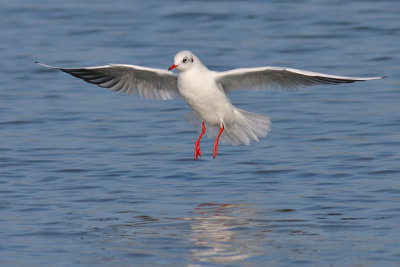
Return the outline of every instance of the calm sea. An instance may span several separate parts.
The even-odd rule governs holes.
[[[400,4],[399,0],[385,1],[316,0],[292,1],[98,1],[2,0],[0,11],[1,86],[0,91],[0,266],[398,266],[400,259],[400,71]],[[388,75],[388,79],[337,86],[319,86],[293,91],[234,92],[229,96],[237,107],[271,117],[272,129],[267,138],[247,146],[220,144],[218,158],[212,159],[213,139],[202,139],[203,158],[193,161],[194,143],[199,134],[183,119],[190,108],[181,100],[151,102],[140,98],[108,91],[62,73],[41,68],[34,61],[66,67],[92,66],[110,63],[125,63],[166,69],[172,64],[175,53],[183,49],[192,50],[211,69],[220,71],[238,67],[283,66],[338,75],[361,76]]]

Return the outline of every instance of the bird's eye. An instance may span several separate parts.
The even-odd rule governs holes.
[[[184,63],[186,63],[188,60],[188,58],[185,58],[181,61]]]

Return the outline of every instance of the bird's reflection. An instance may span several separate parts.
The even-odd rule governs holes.
[[[194,212],[195,216],[190,218],[191,238],[195,245],[192,254],[191,260],[195,262],[224,263],[228,264],[247,259],[254,251],[251,247],[251,237],[248,233],[254,218],[255,210],[251,205],[243,204],[226,204],[204,203],[197,206]]]

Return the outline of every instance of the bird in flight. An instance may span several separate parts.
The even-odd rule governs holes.
[[[366,78],[337,76],[282,67],[269,67],[241,68],[220,72],[209,70],[191,51],[179,51],[174,58],[174,64],[167,70],[132,65],[118,64],[112,64],[100,66],[77,68],[69,68],[55,67],[36,62],[40,65],[48,68],[60,70],[87,82],[95,84],[101,87],[129,94],[137,93],[142,97],[149,99],[159,99],[168,100],[178,97],[182,97],[201,121],[202,131],[195,144],[194,158],[197,160],[202,154],[200,147],[200,141],[207,128],[213,129],[216,136],[213,151],[213,158],[217,157],[218,143],[219,139],[235,145],[243,144],[248,145],[251,140],[256,141],[266,136],[270,128],[270,121],[268,116],[252,113],[236,108],[231,102],[227,95],[229,92],[243,89],[256,90],[281,88],[285,90],[324,84],[337,84],[380,79],[385,77],[370,77]],[[174,69],[178,69],[178,76],[170,71]]]

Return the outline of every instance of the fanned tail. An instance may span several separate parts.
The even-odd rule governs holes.
[[[235,146],[241,144],[248,145],[251,140],[259,142],[259,138],[265,138],[270,129],[271,122],[268,116],[253,113],[249,112],[236,108],[235,109],[234,113],[235,115],[235,123],[230,125],[226,125],[224,133],[226,134],[221,137],[222,141],[230,143]]]
[[[235,146],[242,144],[247,145],[251,142],[251,140],[259,142],[259,138],[265,138],[270,129],[270,125],[271,123],[268,116],[253,113],[249,112],[236,108],[235,107],[234,113],[235,117],[235,121],[233,124],[225,125],[225,128],[220,138],[221,141],[224,142],[229,143]],[[194,126],[197,131],[201,131],[201,124],[202,120],[193,111],[185,116],[186,120],[193,126]],[[210,125],[206,124],[206,131],[207,137],[211,138],[215,138],[218,134],[220,129],[218,126]]]

